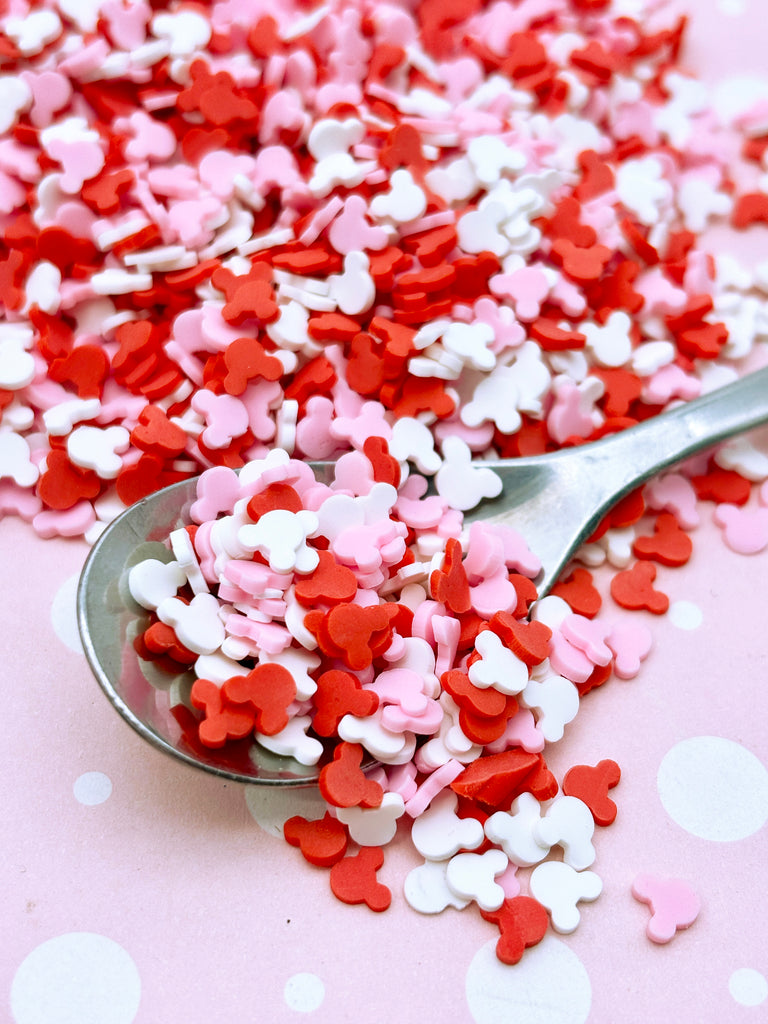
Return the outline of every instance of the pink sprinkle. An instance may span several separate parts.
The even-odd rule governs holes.
[[[700,912],[701,906],[699,897],[687,882],[679,879],[664,879],[648,874],[639,874],[632,884],[632,894],[638,901],[648,904],[651,909],[651,916],[646,927],[646,934],[653,942],[661,944],[669,942],[675,935],[677,931],[686,929],[694,923]]]
[[[426,780],[418,788],[415,794],[405,803],[405,812],[414,819],[424,812],[434,798],[461,774],[465,767],[458,761],[453,759],[431,773]]]

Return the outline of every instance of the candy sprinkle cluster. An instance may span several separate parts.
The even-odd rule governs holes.
[[[610,825],[617,811],[606,790],[619,782],[619,768],[611,760],[571,770],[561,788],[543,758],[544,745],[558,741],[579,710],[581,695],[613,675],[632,679],[651,646],[650,631],[641,624],[592,620],[555,595],[536,601],[537,559],[510,526],[475,522],[464,531],[461,515],[437,495],[423,497],[425,478],[411,474],[403,483],[400,466],[381,438],[369,437],[362,450],[340,456],[330,485],[317,481],[311,467],[280,449],[236,472],[223,466],[203,471],[190,513],[193,523],[170,534],[171,561],[148,557],[131,567],[127,581],[133,598],[151,613],[151,621],[134,643],[142,665],[171,671],[170,706],[187,750],[221,749],[235,770],[248,762],[254,740],[268,750],[319,768],[319,789],[330,810],[321,822],[290,818],[284,834],[314,864],[331,867],[331,888],[341,900],[386,910],[392,894],[375,879],[383,845],[393,839],[402,817],[413,820],[412,839],[426,862],[406,879],[404,895],[413,908],[429,913],[475,901],[492,916],[511,898],[513,916],[535,901],[518,895],[517,867],[538,864],[558,845],[565,856],[530,875],[540,924],[559,904],[561,889],[598,895],[601,881],[592,871],[594,824]],[[345,859],[350,839],[362,849]],[[557,930],[573,930],[554,913]],[[362,771],[372,757],[382,766]]]
[[[320,825],[288,825],[286,836],[331,870],[334,893],[381,909],[389,901],[374,878],[385,826],[407,811],[427,852],[422,881],[407,887],[409,901],[425,910],[435,890],[455,905],[472,898],[511,936],[507,894],[516,890],[509,864],[529,867],[559,843],[566,851],[515,909],[524,937],[502,956],[512,960],[541,932],[548,884],[595,898],[586,838],[572,857],[562,836],[590,831],[588,786],[555,798],[540,821],[533,819],[558,789],[541,756],[589,687],[635,669],[650,643],[642,628],[596,625],[601,600],[586,567],[611,562],[615,602],[662,614],[669,601],[654,585],[656,566],[682,565],[691,555],[698,499],[711,500],[729,545],[748,552],[768,545],[767,487],[749,504],[768,460],[746,442],[733,443],[644,488],[613,511],[536,621],[527,623],[535,562],[509,531],[462,528],[462,513],[499,490],[496,476],[471,458],[541,453],[619,430],[732,379],[768,329],[764,298],[768,276],[708,255],[699,236],[718,217],[739,228],[768,220],[762,168],[768,139],[760,106],[726,126],[715,116],[703,87],[679,64],[685,21],[659,0],[473,0],[173,3],[114,0],[7,1],[0,6],[0,514],[19,514],[42,536],[96,536],[120,510],[166,484],[207,471],[195,528],[174,536],[177,575],[161,602],[147,597],[153,578],[133,582],[158,617],[142,639],[144,654],[205,663],[185,706],[204,746],[256,732],[274,746],[288,729],[296,752],[317,743],[297,722],[340,742],[321,787],[334,812]],[[333,485],[317,484],[302,460],[340,458]],[[363,746],[388,766],[366,780],[358,771]],[[602,793],[618,770],[602,761],[590,777]],[[506,835],[527,820],[522,853]],[[731,174],[738,144],[749,178]],[[344,857],[349,835],[361,852]]]

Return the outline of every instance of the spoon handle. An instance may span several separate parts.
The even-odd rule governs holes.
[[[768,366],[704,395],[591,445],[595,468],[606,459],[610,459],[612,486],[619,482],[616,476],[618,465],[623,466],[624,482],[620,485],[623,490],[629,489],[662,470],[722,441],[768,422]]]
[[[545,595],[577,548],[592,535],[607,511],[620,499],[654,475],[700,451],[768,421],[768,367],[751,374],[695,400],[594,442],[542,455],[490,463],[505,484],[499,498],[478,507],[467,516],[467,520],[482,518],[491,522],[509,522],[520,532],[542,563],[542,577],[537,584],[540,596]]]

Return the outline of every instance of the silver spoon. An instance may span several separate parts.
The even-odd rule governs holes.
[[[465,520],[506,521],[520,532],[543,565],[537,584],[540,598],[546,594],[578,547],[592,534],[606,512],[621,498],[656,473],[728,438],[768,422],[768,371],[767,367],[686,404],[596,442],[539,456],[481,463],[499,473],[504,485],[500,496],[467,513]],[[136,654],[131,639],[146,626],[147,613],[130,598],[126,579],[131,566],[149,556],[168,561],[172,557],[164,544],[172,530],[189,522],[188,511],[196,496],[196,479],[170,486],[134,504],[111,523],[91,549],[80,577],[77,601],[79,628],[88,662],[109,701],[140,735],[163,751],[188,764],[238,782],[301,786],[316,783],[322,763],[308,767],[289,757],[278,756],[247,740],[221,752],[195,743],[191,729],[185,734],[171,711],[170,691],[191,686],[192,672],[174,682]],[[333,480],[333,463],[311,463],[319,480]]]

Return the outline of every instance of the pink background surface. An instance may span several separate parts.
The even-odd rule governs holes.
[[[74,644],[74,583],[88,548],[81,541],[39,541],[28,526],[9,517],[0,522],[4,716],[0,960],[1,1017],[21,1005],[30,957],[47,941],[81,932],[101,936],[122,948],[114,973],[102,970],[97,983],[77,957],[49,960],[41,976],[53,999],[47,1016],[18,1016],[20,1024],[85,1021],[72,985],[57,991],[55,964],[87,985],[106,985],[110,1008],[99,1024],[155,1024],[159,1021],[211,1024],[254,1021],[376,1024],[386,1021],[464,1022],[515,1021],[609,1024],[625,1021],[757,1021],[768,1017],[768,1001],[753,1007],[740,1004],[728,990],[732,972],[746,967],[768,977],[768,827],[739,840],[719,841],[694,837],[667,814],[659,796],[656,773],[671,747],[690,737],[715,736],[734,741],[768,766],[766,600],[768,552],[745,558],[727,550],[705,504],[692,561],[682,570],[659,569],[659,580],[672,601],[691,601],[703,615],[698,629],[682,629],[670,618],[638,614],[653,630],[655,647],[635,681],[615,680],[588,696],[563,740],[547,753],[558,779],[572,765],[612,757],[622,768],[617,822],[594,837],[604,892],[594,904],[583,906],[582,923],[572,936],[550,936],[515,968],[503,968],[487,955],[497,935],[473,907],[426,918],[409,909],[401,893],[404,876],[420,860],[405,833],[388,847],[380,879],[393,890],[393,906],[384,915],[339,904],[329,891],[327,872],[311,867],[277,836],[282,819],[296,813],[312,814],[314,794],[242,789],[170,761],[136,736],[109,707]],[[766,34],[761,0],[719,3],[697,3],[690,30],[689,64],[711,82],[764,68]],[[702,897],[703,909],[695,925],[662,948],[644,937],[649,911],[630,896],[630,884],[639,871],[686,878]],[[74,785],[87,772],[103,773],[111,782],[111,796],[96,805],[83,804]],[[324,992],[317,1007],[294,975],[314,975]],[[761,230],[739,244],[758,253],[768,236]],[[548,978],[548,999],[537,1002],[536,977]],[[726,783],[738,802],[739,778]],[[571,996],[558,992],[558,984],[574,985]],[[766,431],[755,436],[768,453]],[[479,989],[488,997],[481,1006],[473,995]]]

